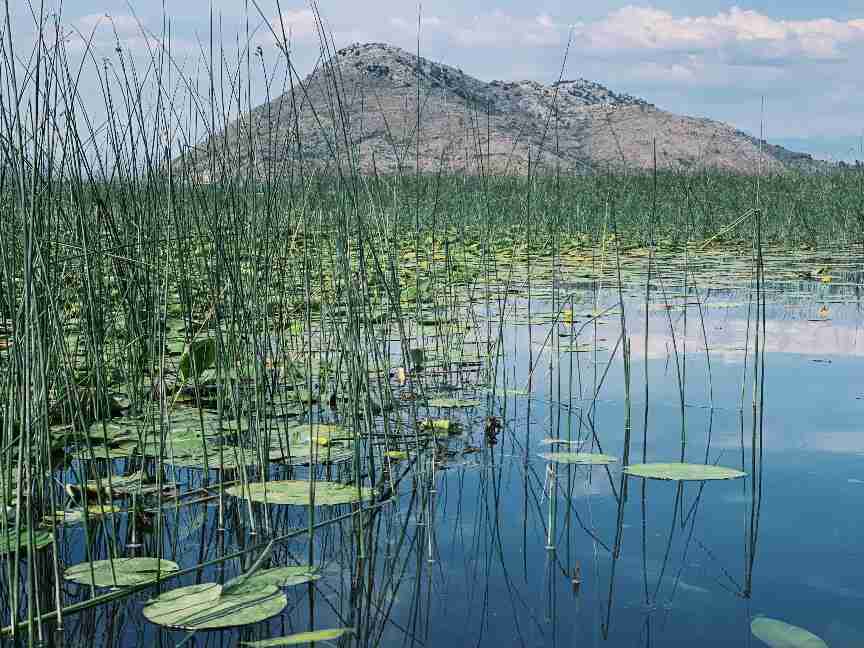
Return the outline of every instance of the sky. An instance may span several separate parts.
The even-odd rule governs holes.
[[[559,0],[475,0],[459,3],[448,0],[424,0],[421,5],[403,0],[319,0],[320,13],[338,48],[353,42],[387,42],[416,52],[419,26],[420,54],[483,79],[555,81],[563,71],[564,78],[586,78],[640,97],[673,112],[721,120],[758,136],[761,128],[768,140],[831,159],[864,159],[864,0],[766,0],[737,4],[708,0],[668,0],[579,2]],[[70,50],[83,49],[79,35],[94,33],[94,61],[116,56],[115,32],[126,55],[147,61],[147,45],[162,33],[164,16],[170,18],[172,53],[191,77],[210,41],[210,12],[228,50],[245,41],[247,14],[253,48],[261,45],[262,61],[273,67],[281,57],[268,25],[278,25],[279,8],[285,25],[290,26],[295,66],[302,75],[310,71],[319,52],[314,13],[307,2],[290,0],[257,0],[263,18],[251,0],[66,0],[60,12]],[[12,0],[16,55],[26,58],[32,45],[33,21],[23,0]],[[82,95],[99,101],[99,86],[91,63],[82,75]],[[265,97],[263,77],[253,70],[255,101]]]

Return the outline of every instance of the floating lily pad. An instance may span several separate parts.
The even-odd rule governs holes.
[[[242,575],[226,582],[223,588],[223,595],[228,594],[235,595],[255,592],[266,586],[287,587],[298,585],[317,580],[322,577],[316,569],[307,565],[279,567],[259,570],[249,577]]]
[[[774,619],[766,617],[757,617],[751,621],[751,630],[754,636],[772,648],[828,648],[826,642],[814,634],[802,628]]]
[[[179,362],[178,371],[180,378],[185,381],[188,381],[198,377],[206,370],[214,366],[216,358],[216,340],[212,338],[206,338],[194,341],[182,355]]]
[[[111,476],[110,481],[107,476],[97,480],[88,480],[83,487],[79,484],[67,484],[65,490],[73,499],[80,502],[85,498],[92,501],[100,496],[106,499],[114,499],[128,495],[139,490],[148,490],[144,485],[146,477],[142,471],[138,471],[127,476]]]
[[[72,525],[84,522],[85,508],[75,508],[65,511],[56,511],[45,515],[44,518],[46,524],[52,520],[58,524],[65,524]],[[116,507],[112,504],[107,503],[101,506],[97,504],[90,505],[86,507],[86,511],[88,519],[94,521],[112,515],[127,512],[121,508]]]
[[[19,536],[16,536],[15,529],[12,528],[4,533],[0,529],[0,555],[15,552],[20,540],[20,548],[25,551],[30,542],[29,531],[25,528],[21,528]],[[49,531],[35,530],[33,533],[33,547],[38,550],[52,543],[52,535]]]
[[[222,446],[222,467],[227,470],[237,469],[241,467],[249,467],[258,466],[260,462],[257,451],[250,449],[231,446]],[[164,463],[180,467],[195,468],[205,468],[205,455],[202,450],[197,453],[171,457],[167,456],[162,459]],[[220,466],[220,446],[211,446],[207,447],[206,460],[206,467],[210,470],[218,470]]]
[[[323,464],[330,464],[346,462],[354,458],[354,449],[343,447],[335,447],[331,444],[325,447],[315,446],[309,443],[291,443],[290,450],[286,447],[271,447],[268,453],[270,460],[280,461],[294,465]]]
[[[109,447],[101,445],[92,445],[92,458],[97,460],[102,459],[107,459],[128,458],[137,453],[138,445],[136,441],[125,441]],[[86,460],[91,459],[90,453],[83,447],[80,452],[76,454],[76,458],[80,460]]]
[[[215,582],[178,588],[165,593],[147,603],[143,609],[143,614],[150,622],[162,626],[193,631],[228,628],[256,623],[270,618],[280,613],[287,606],[287,597],[274,586],[261,586],[253,592],[238,594],[223,594],[223,588]]]
[[[348,633],[354,632],[354,628],[336,628],[298,633],[277,638],[247,642],[243,642],[242,645],[252,648],[276,648],[282,646],[299,645],[301,644],[335,640]]]
[[[310,482],[303,480],[281,480],[283,481],[256,482],[247,484],[245,488],[241,485],[229,487],[226,491],[229,495],[254,501],[276,504],[306,506],[310,505]],[[362,488],[359,493],[356,486],[318,480],[315,484],[314,500],[316,506],[337,505],[358,502],[361,498],[367,500],[372,498],[373,491],[369,488]]]
[[[539,456],[549,461],[560,463],[584,465],[607,465],[617,462],[617,458],[603,454],[572,452],[553,452],[551,453],[541,453]]]
[[[449,419],[439,419],[425,418],[418,421],[418,427],[422,430],[433,430],[445,432],[450,432],[452,428],[456,427],[453,421]]]
[[[112,560],[104,560],[93,562],[91,567],[91,563],[81,563],[68,568],[64,573],[64,578],[81,584],[99,587],[128,587],[156,580],[158,575],[166,575],[179,569],[178,565],[171,561],[158,559],[150,557],[139,557],[135,558],[119,558]]]
[[[286,432],[293,438],[298,440],[317,443],[319,445],[325,446],[336,440],[350,438],[350,433],[343,426],[336,424],[317,423],[291,425],[286,428]]]
[[[632,476],[653,479],[676,481],[701,481],[734,479],[745,477],[747,473],[737,470],[720,466],[682,463],[648,463],[644,464],[634,464],[627,467],[624,472]]]
[[[469,408],[478,406],[482,403],[478,400],[450,398],[433,398],[428,401],[428,406],[432,407],[447,408]]]

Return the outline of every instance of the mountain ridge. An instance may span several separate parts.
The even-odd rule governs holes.
[[[621,170],[647,171],[653,168],[656,141],[657,168],[690,173],[711,169],[747,174],[817,167],[813,157],[763,142],[727,124],[706,118],[678,115],[661,109],[642,98],[615,91],[599,83],[580,78],[545,84],[531,80],[486,82],[464,73],[461,69],[426,59],[385,43],[354,43],[337,51],[292,90],[256,108],[204,144],[204,150],[242,151],[229,164],[264,168],[299,160],[314,166],[329,167],[351,160],[362,172],[397,173],[410,170],[479,173],[526,173],[530,165],[538,173],[560,170],[578,172]]]

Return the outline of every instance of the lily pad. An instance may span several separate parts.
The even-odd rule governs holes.
[[[73,508],[73,509],[62,511],[57,511],[47,514],[43,518],[46,524],[52,521],[58,524],[64,524],[71,525],[83,523],[85,514],[85,508]],[[128,512],[109,503],[101,505],[97,504],[93,504],[86,507],[86,514],[89,520],[94,522],[97,520],[108,516]]]
[[[226,582],[223,588],[223,595],[228,594],[235,595],[255,592],[266,586],[287,587],[298,585],[317,580],[322,577],[316,569],[307,565],[278,567],[260,570],[249,576],[239,576]]]
[[[214,366],[216,358],[216,341],[212,338],[204,338],[193,342],[180,358],[178,369],[179,376],[184,382],[200,376],[202,372]]]
[[[290,457],[288,447],[271,447],[268,454],[270,460],[288,463],[292,465],[327,464],[332,464],[350,461],[354,458],[354,449],[343,447],[335,447],[331,444],[322,447],[308,443],[292,443],[290,447]]]
[[[244,642],[241,645],[253,648],[274,648],[282,646],[287,646],[326,641],[331,641],[339,638],[348,633],[354,632],[354,628],[336,628],[298,633],[281,637],[263,640]]]
[[[433,398],[428,401],[428,407],[449,408],[469,408],[478,406],[482,403],[478,400],[450,398]]]
[[[233,446],[222,446],[222,467],[227,470],[237,469],[241,467],[257,467],[260,463],[258,454],[254,449],[240,448]],[[197,453],[171,457],[167,456],[163,459],[164,463],[179,467],[194,468],[205,468],[205,455],[202,450]],[[206,456],[206,467],[210,470],[218,470],[220,466],[220,446],[208,446]]]
[[[29,531],[25,528],[21,528],[20,535],[16,537],[15,529],[12,528],[4,533],[0,529],[0,555],[15,552],[20,540],[20,548],[25,551],[30,542]],[[33,547],[38,550],[52,543],[52,535],[49,531],[35,530],[33,533]]]
[[[254,501],[276,504],[306,506],[310,505],[310,482],[303,480],[280,480],[282,481],[256,482],[247,484],[245,488],[241,485],[229,487],[226,491],[229,495]],[[316,506],[337,505],[358,502],[361,498],[367,500],[372,498],[373,490],[363,487],[359,493],[356,486],[318,480],[315,484],[314,498]]]
[[[756,617],[751,622],[751,630],[754,636],[772,648],[828,648],[827,643],[816,635],[804,629],[779,620],[766,617]]]
[[[138,445],[136,441],[125,441],[114,446],[92,445],[92,458],[97,460],[106,459],[128,458],[137,453]],[[80,452],[75,455],[78,460],[86,460],[91,459],[91,455],[87,450],[82,448]]]
[[[625,473],[632,476],[653,479],[676,481],[702,481],[735,479],[745,477],[747,473],[734,469],[712,465],[680,463],[648,463],[644,464],[633,464],[624,469]]]
[[[293,438],[298,440],[317,443],[319,445],[325,446],[341,438],[350,438],[350,434],[345,428],[340,425],[314,422],[316,423],[310,423],[290,425],[286,428],[286,432]]]
[[[449,419],[439,419],[425,418],[418,421],[418,427],[422,430],[435,430],[444,432],[448,432],[455,427],[454,422]]]
[[[178,588],[165,593],[147,603],[143,609],[144,616],[152,623],[162,626],[193,631],[229,628],[251,624],[266,620],[280,613],[287,606],[287,597],[274,586],[261,586],[253,592],[237,594],[223,594],[223,588],[215,582]]]
[[[100,560],[92,563],[92,571],[90,563],[81,563],[68,568],[64,573],[64,578],[81,584],[99,587],[128,587],[156,580],[158,575],[166,575],[179,569],[178,565],[171,561],[147,557],[119,558],[112,560]]]
[[[617,462],[617,458],[608,455],[602,454],[575,452],[554,452],[550,453],[540,453],[540,457],[549,461],[560,463],[584,465],[607,465]]]

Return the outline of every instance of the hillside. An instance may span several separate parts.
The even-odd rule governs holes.
[[[656,136],[658,168],[694,172],[707,168],[742,173],[817,165],[810,156],[767,144],[763,146],[754,138],[726,124],[708,119],[682,116],[660,109],[640,98],[618,93],[585,78],[546,85],[533,81],[480,81],[456,68],[433,62],[384,43],[354,44],[339,51],[326,65],[320,66],[293,90],[258,108],[202,147],[233,151],[230,167],[254,164],[260,168],[302,158],[304,163],[319,166],[354,160],[363,171],[389,173],[414,170],[418,163],[422,171],[525,173],[529,163],[540,172],[558,168],[573,172],[628,168],[645,170],[653,168],[653,140]]]

